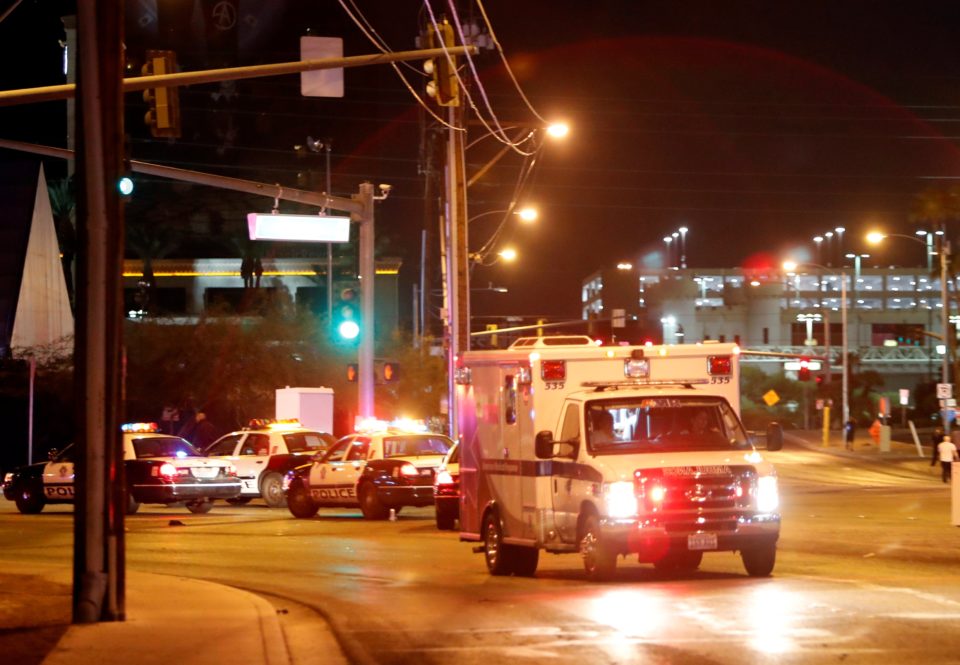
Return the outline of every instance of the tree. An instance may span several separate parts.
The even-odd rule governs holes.
[[[75,308],[75,292],[73,274],[73,264],[76,256],[77,246],[77,240],[75,226],[75,216],[76,202],[74,182],[71,177],[52,182],[48,187],[48,191],[57,235],[68,296],[71,306]]]

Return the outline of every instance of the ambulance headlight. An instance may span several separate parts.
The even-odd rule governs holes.
[[[762,513],[770,513],[775,511],[779,505],[778,486],[776,476],[763,476],[758,479],[756,498],[757,510]]]
[[[626,481],[609,483],[606,487],[605,499],[606,505],[606,511],[608,516],[615,519],[632,517],[637,514],[638,504],[633,483]]]

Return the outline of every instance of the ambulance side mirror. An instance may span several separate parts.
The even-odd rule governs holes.
[[[766,449],[769,451],[778,451],[782,449],[783,445],[783,428],[778,422],[772,422],[768,425],[766,434],[767,444]]]
[[[554,456],[554,442],[552,432],[544,430],[537,433],[535,440],[535,454],[538,459],[552,459]]]

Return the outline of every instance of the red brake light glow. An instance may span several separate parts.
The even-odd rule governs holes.
[[[412,464],[406,463],[400,467],[400,473],[405,476],[418,476],[419,472],[417,468]]]
[[[728,376],[732,374],[732,362],[730,356],[708,356],[708,372],[712,375]]]
[[[177,476],[178,474],[177,468],[172,464],[168,463],[165,463],[161,465],[159,472],[161,475],[168,478],[172,478]]]
[[[565,360],[544,360],[541,365],[541,378],[545,381],[561,381],[565,380]]]

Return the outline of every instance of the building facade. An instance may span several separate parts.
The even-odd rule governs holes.
[[[616,320],[620,309],[628,321],[637,321],[644,338],[663,343],[692,343],[709,340],[736,342],[746,349],[830,357],[833,372],[838,373],[841,361],[844,307],[846,311],[848,348],[864,367],[895,376],[887,386],[907,385],[939,377],[944,353],[941,324],[941,285],[939,279],[920,268],[848,269],[798,268],[796,272],[777,270],[709,269],[648,270],[622,265],[590,274],[581,284],[582,318],[600,321]],[[770,372],[782,367],[783,359],[744,359],[763,364]],[[840,299],[845,287],[846,304]]]

